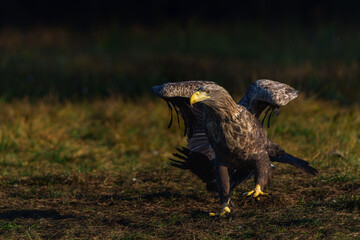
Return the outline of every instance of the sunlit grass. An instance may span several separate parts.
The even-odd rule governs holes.
[[[9,103],[1,103],[0,144],[1,163],[3,167],[3,175],[21,174],[45,174],[58,172],[77,171],[83,172],[94,171],[123,170],[142,166],[155,165],[160,163],[170,155],[170,149],[183,141],[182,135],[177,128],[172,128],[169,132],[166,127],[168,119],[164,104],[147,99],[140,99],[136,102],[125,101],[120,98],[109,98],[104,100],[100,99],[91,102],[67,103],[49,102],[45,99],[31,103],[26,100],[20,100]]]
[[[89,101],[60,103],[54,100],[44,99],[33,102],[22,100],[0,103],[0,158],[3,176],[12,175],[37,175],[59,173],[65,173],[69,171],[89,172],[96,171],[126,171],[133,168],[144,168],[164,164],[175,148],[186,144],[186,140],[183,134],[183,130],[174,124],[172,128],[166,129],[169,119],[167,105],[160,100],[143,97],[135,101],[124,100],[121,96]],[[335,103],[301,97],[282,109],[280,116],[272,119],[272,126],[267,130],[270,139],[280,144],[290,153],[310,161],[318,168],[331,169],[347,174],[357,174],[359,169],[360,147],[359,149],[360,113],[358,106],[344,107]]]
[[[43,239],[58,237],[86,239],[97,236],[112,238],[167,238],[171,236],[190,238],[229,239],[266,237],[293,238],[301,234],[302,238],[317,237],[351,236],[356,239],[359,204],[359,141],[360,111],[358,106],[345,107],[332,102],[302,96],[283,108],[280,115],[272,120],[272,126],[268,130],[269,138],[280,144],[291,154],[306,159],[319,170],[319,177],[310,177],[289,166],[276,164],[275,175],[268,190],[274,196],[258,203],[243,197],[241,193],[252,187],[253,183],[249,181],[234,190],[233,199],[237,207],[233,208],[233,215],[224,219],[209,219],[206,212],[219,207],[217,201],[208,194],[203,184],[190,173],[170,167],[167,160],[177,147],[186,145],[182,127],[174,125],[167,130],[169,117],[166,103],[159,99],[140,97],[133,102],[118,96],[78,102],[58,102],[50,97],[31,102],[25,99],[0,103],[0,156],[2,197],[6,199],[0,223],[4,239],[12,239],[22,236]]]

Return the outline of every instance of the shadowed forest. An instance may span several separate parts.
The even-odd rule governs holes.
[[[307,1],[290,7],[284,1],[241,3],[170,3],[159,1],[132,3],[86,1],[57,1],[50,3],[43,1],[5,1],[0,4],[0,136],[0,239],[248,239],[360,239],[360,106],[360,32],[356,1],[346,6],[334,2],[314,3]],[[255,185],[251,179],[236,188],[232,198],[235,205],[227,218],[210,218],[207,213],[219,208],[218,200],[207,192],[204,184],[191,173],[174,168],[167,163],[177,147],[186,146],[182,123],[167,128],[170,118],[166,103],[152,94],[151,87],[166,82],[197,80],[215,81],[229,90],[235,101],[240,99],[251,82],[264,78],[275,80],[289,84],[300,91],[299,97],[281,109],[280,115],[272,120],[271,127],[267,129],[268,137],[281,145],[290,153],[306,160],[319,170],[319,176],[311,177],[290,166],[277,164],[272,182],[268,190],[273,195],[258,202],[241,195]]]

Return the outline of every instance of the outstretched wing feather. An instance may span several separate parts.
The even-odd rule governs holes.
[[[169,108],[171,112],[171,117],[169,127],[170,127],[173,121],[172,108],[176,114],[181,116],[184,121],[185,128],[184,130],[184,134],[187,135],[188,146],[187,146],[190,151],[201,153],[207,156],[210,160],[214,158],[215,154],[209,143],[203,127],[202,121],[201,110],[201,104],[197,104],[191,107],[189,103],[191,95],[200,87],[206,84],[217,84],[213,82],[203,81],[185,81],[187,82],[170,83],[166,83],[160,86],[153,87],[153,90],[156,95],[164,99],[168,104]]]
[[[249,86],[243,98],[237,103],[247,108],[248,112],[249,111],[257,117],[260,117],[261,114],[268,106],[272,111],[275,110],[278,115],[278,109],[294,99],[298,96],[298,91],[290,86],[286,84],[271,80],[262,79],[254,82]],[[270,123],[270,118],[272,114],[269,115],[268,122],[268,126]]]

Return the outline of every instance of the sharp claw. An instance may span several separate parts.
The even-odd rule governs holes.
[[[248,196],[252,195],[255,191],[253,190],[249,192],[245,192],[244,195]]]

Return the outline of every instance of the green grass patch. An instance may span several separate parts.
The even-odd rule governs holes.
[[[157,239],[161,238],[192,239],[251,239],[255,238],[306,239],[342,238],[355,239],[359,237],[360,227],[359,209],[360,201],[359,159],[360,155],[359,142],[360,111],[358,106],[342,106],[333,102],[301,97],[284,108],[279,116],[273,119],[271,128],[267,129],[269,138],[280,144],[290,153],[307,160],[319,170],[319,177],[310,177],[289,166],[276,164],[275,175],[268,190],[273,196],[256,202],[241,195],[254,186],[251,180],[240,186],[232,193],[236,207],[232,207],[232,214],[225,218],[208,218],[208,212],[220,209],[218,201],[208,194],[203,184],[190,173],[176,169],[168,165],[167,160],[177,147],[186,145],[182,127],[173,126],[167,129],[169,119],[167,106],[163,101],[146,97],[139,98],[135,101],[124,100],[121,96],[78,102],[59,102],[45,98],[31,102],[26,99],[0,103],[0,134],[3,144],[0,153],[1,176],[0,181],[0,199],[3,203],[0,210],[0,235],[2,239],[87,239],[97,237],[111,239]]]

